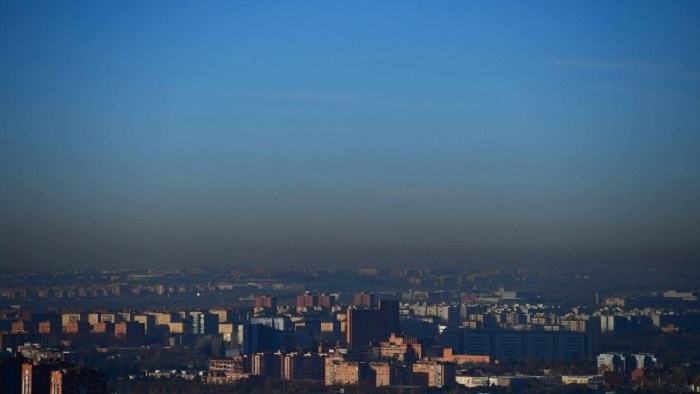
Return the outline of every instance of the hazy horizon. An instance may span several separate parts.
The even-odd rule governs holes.
[[[361,3],[319,2],[221,3],[36,1],[0,4],[0,261],[0,269],[206,265],[351,267],[453,266],[475,265],[575,267],[583,264],[697,267],[700,255],[700,2],[381,2]]]

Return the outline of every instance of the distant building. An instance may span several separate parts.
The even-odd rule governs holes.
[[[432,343],[438,334],[438,323],[430,318],[407,317],[400,320],[401,332],[411,335],[413,337],[418,338],[423,343]]]
[[[154,317],[156,326],[166,326],[170,323],[178,320],[177,315],[170,312],[149,312],[148,314],[152,315]]]
[[[202,335],[207,334],[214,334],[218,333],[219,327],[219,323],[218,316],[214,314],[207,312],[197,311],[190,314],[191,318],[191,322],[192,326],[191,333],[196,334]]]
[[[250,324],[259,324],[267,326],[276,330],[285,331],[294,331],[294,325],[288,316],[278,316],[276,317],[254,317],[250,319]]]
[[[71,334],[88,333],[90,330],[90,324],[86,321],[72,321],[67,324],[63,326],[63,332],[67,334]]]
[[[155,329],[156,325],[156,321],[155,316],[148,314],[138,314],[133,316],[133,321],[141,323],[144,325],[144,330],[146,334],[151,333]]]
[[[86,319],[88,323],[92,325],[101,321],[99,313],[89,313],[86,315]]]
[[[663,293],[663,297],[666,298],[673,298],[680,299],[684,301],[697,301],[698,297],[692,292],[679,292],[675,290],[668,290]]]
[[[455,368],[453,363],[435,362],[431,361],[429,362],[418,362],[413,365],[413,384],[425,387],[448,387],[455,384]]]
[[[115,323],[119,321],[120,321],[121,316],[117,314],[113,313],[104,313],[100,314],[100,322],[108,322]]]
[[[655,356],[650,354],[632,354],[628,357],[627,368],[630,370],[637,369],[641,369],[652,368],[656,366],[657,360]]]
[[[362,292],[360,293],[356,293],[353,298],[352,305],[359,308],[373,308],[376,304],[376,296],[372,293],[368,293]]]
[[[11,324],[11,333],[24,333],[28,332],[29,325],[27,321],[21,320],[16,320],[18,321],[13,321]]]
[[[128,322],[133,321],[133,319],[134,313],[130,312],[117,312],[115,315],[115,321],[113,322],[121,322],[123,321]],[[103,321],[105,321],[104,319],[103,317]]]
[[[97,333],[114,334],[114,324],[110,322],[99,322],[92,325],[92,331],[93,333]]]
[[[243,354],[248,355],[256,353],[273,351],[278,350],[289,350],[294,344],[292,340],[293,332],[280,330],[273,328],[269,325],[257,323],[243,324],[239,327],[239,333],[238,337],[241,344],[241,350]]]
[[[579,332],[592,331],[588,325],[588,320],[580,318],[566,318],[561,320],[561,323],[565,330],[570,331],[575,331]]]
[[[40,322],[38,325],[38,330],[39,334],[51,334],[52,332],[53,326],[51,322],[52,321],[46,321]]]
[[[59,364],[53,363],[38,363],[30,362],[22,365],[21,380],[21,394],[38,394],[49,393],[51,372],[60,366]]]
[[[28,342],[32,342],[36,339],[33,336],[26,333],[14,333],[4,332],[0,331],[0,349],[5,350],[12,349],[11,351],[16,350],[19,346],[23,345]]]
[[[281,378],[288,380],[297,380],[318,381],[323,382],[325,378],[325,357],[317,354],[292,352],[292,353],[282,355],[281,370]]]
[[[239,313],[233,310],[223,308],[213,309],[209,310],[209,312],[217,316],[219,323],[231,323],[239,321],[238,317]]]
[[[399,317],[399,308],[400,304],[398,300],[379,300],[380,322],[381,340],[387,340],[392,333],[399,333],[401,329]]]
[[[0,358],[0,393],[5,394],[15,394],[21,392],[21,381],[22,375],[23,357],[15,355],[11,356],[6,352],[5,357]]]
[[[548,362],[557,362],[571,360],[589,359],[593,357],[592,333],[560,331],[528,331],[506,330],[480,330],[462,329],[462,338],[461,343],[463,347],[458,353],[472,355],[487,355],[497,359],[518,361],[529,360],[538,360]]]
[[[390,385],[394,384],[400,384],[396,380],[396,374],[392,374],[392,367],[389,363],[383,362],[373,362],[369,363],[369,367],[372,371],[375,384],[376,387],[392,386]]]
[[[39,313],[32,313],[31,320],[31,331],[40,332],[40,327],[41,323],[48,322],[49,326],[45,325],[44,329],[49,328],[51,329],[47,332],[43,333],[47,334],[52,332],[57,333],[61,331],[62,324],[61,323],[62,317],[60,313],[51,312]]]
[[[329,357],[325,359],[325,377],[324,381],[326,386],[333,385],[357,385],[362,381],[366,380],[372,376],[372,369],[365,363],[344,361],[341,359]]]
[[[468,388],[473,388],[483,386],[490,386],[489,377],[487,376],[475,376],[461,375],[457,375],[455,378],[456,383],[467,387]]]
[[[76,393],[85,394],[106,394],[106,376],[97,369],[80,368],[75,367],[73,368],[64,368],[57,370],[51,372],[50,379],[49,394],[72,394]]]
[[[211,359],[209,363],[209,372],[220,373],[226,375],[246,373],[250,371],[250,362],[248,357],[232,357],[234,358],[220,359]]]
[[[251,355],[251,374],[255,375],[271,377],[277,379],[281,378],[281,366],[282,356],[280,353],[262,352]]]
[[[623,332],[627,330],[629,321],[625,316],[619,315],[600,315],[600,330],[602,333]]]
[[[626,358],[622,354],[616,353],[602,353],[597,356],[597,365],[599,373],[619,371],[624,372],[626,369]]]
[[[114,325],[114,333],[116,337],[120,337],[129,340],[139,340],[145,338],[145,326],[143,323],[135,322],[119,322]]]
[[[255,297],[255,302],[254,304],[255,308],[261,308],[270,309],[275,312],[277,308],[277,297],[270,295],[259,295]]]
[[[620,297],[609,297],[604,300],[603,305],[603,306],[610,307],[619,307],[624,308],[625,306],[625,299]]]
[[[381,340],[381,317],[380,310],[374,309],[362,309],[348,308],[346,315],[346,341],[350,347],[357,347],[368,346],[372,344],[378,344]]]
[[[37,344],[27,344],[18,347],[18,351],[25,359],[28,364],[30,362],[35,364],[42,363],[59,363],[65,361],[71,361],[72,356],[77,354],[73,352],[63,352],[53,349],[43,347]]]
[[[177,322],[171,322],[167,325],[170,333],[173,334],[183,334],[190,333],[192,326],[190,321],[179,321]]]
[[[316,295],[311,294],[307,291],[306,293],[298,295],[296,301],[296,306],[299,307],[315,307],[319,305],[319,297]]]
[[[61,323],[63,327],[67,326],[68,324],[73,322],[80,321],[81,319],[81,314],[79,313],[63,313],[61,317]]]
[[[325,308],[331,308],[335,306],[335,303],[336,299],[334,295],[324,294],[320,294],[318,297],[318,306]]]
[[[391,334],[389,339],[380,343],[379,347],[375,348],[380,357],[393,359],[410,362],[423,358],[423,349],[418,340],[409,336],[402,337],[398,337],[393,334]]]

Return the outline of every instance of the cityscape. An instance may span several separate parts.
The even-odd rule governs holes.
[[[341,1],[7,0],[0,2],[0,394],[214,394],[273,393],[480,394],[519,393],[700,393],[700,1],[596,0]]]
[[[668,287],[672,284],[684,284],[687,289],[697,282],[698,272],[664,273],[655,269],[592,271],[474,269],[468,270],[362,268],[354,270],[161,269],[102,271],[3,272],[0,283],[0,336],[3,352],[1,386],[8,392],[42,392],[58,385],[65,392],[150,392],[155,389],[170,392],[335,392],[339,390],[373,392],[482,392],[486,388],[492,392],[606,392],[611,391],[686,392],[700,389],[700,305],[696,292]],[[31,376],[31,390],[24,386],[24,376]]]

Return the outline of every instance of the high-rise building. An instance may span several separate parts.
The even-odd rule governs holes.
[[[219,320],[217,315],[207,312],[198,311],[191,313],[192,325],[192,334],[214,334],[218,333],[219,326]]]
[[[292,340],[293,332],[276,329],[271,326],[261,323],[256,323],[252,322],[248,324],[244,324],[239,327],[239,338],[243,354],[247,355],[260,352],[272,351],[280,349],[284,350],[288,350],[294,346]]]
[[[26,363],[22,365],[21,380],[21,394],[26,394],[49,393],[51,371],[57,368],[57,364],[51,363],[36,363],[32,362],[30,363]]]
[[[391,334],[400,334],[399,307],[399,300],[379,300],[380,320],[381,340],[388,340]]]
[[[381,317],[380,310],[376,309],[364,309],[348,308],[346,315],[346,341],[350,347],[357,347],[368,346],[372,344],[379,344],[382,338],[381,331]]]
[[[281,372],[282,355],[280,353],[260,352],[252,355],[251,360],[251,374],[276,378],[278,379],[282,377]]]
[[[324,370],[325,366],[324,361],[324,357],[317,354],[305,354],[294,352],[282,355],[282,362],[281,367],[282,379],[291,380],[305,380],[309,381],[313,380],[320,381],[324,381]]]

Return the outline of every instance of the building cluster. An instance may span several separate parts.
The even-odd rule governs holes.
[[[593,357],[593,337],[590,332],[516,329],[496,325],[492,328],[474,327],[467,324],[471,315],[482,321],[489,310],[482,308],[472,310],[464,305],[402,303],[397,300],[380,298],[370,293],[355,293],[348,305],[337,305],[333,295],[302,293],[296,299],[296,307],[279,305],[276,297],[268,294],[254,297],[254,315],[244,322],[224,323],[226,338],[237,345],[228,358],[211,360],[209,374],[204,378],[211,383],[226,383],[255,376],[266,376],[280,379],[314,381],[328,385],[362,385],[381,386],[412,385],[430,387],[444,387],[456,384],[457,371],[464,364],[488,364],[494,360],[535,360],[549,364],[570,360],[587,360]],[[312,350],[298,352],[300,338],[313,339],[309,343],[319,345]],[[460,318],[466,312],[466,319]]]
[[[0,392],[6,393],[29,394],[71,394],[75,393],[94,394],[106,394],[106,375],[97,369],[79,366],[74,363],[69,353],[48,349],[44,349],[37,345],[27,344],[19,347],[16,353],[4,352],[0,355]]]
[[[419,288],[431,280],[432,290],[343,293],[306,291],[293,280],[283,285],[264,279],[230,285],[208,283],[190,286],[149,283],[163,279],[162,274],[128,275],[125,283],[98,285],[101,295],[142,294],[160,296],[239,289],[243,287],[262,291],[244,298],[248,305],[225,308],[181,308],[149,310],[121,310],[99,309],[26,311],[19,307],[4,311],[0,316],[0,346],[4,349],[17,349],[27,342],[40,342],[45,338],[114,338],[122,346],[160,345],[193,347],[204,338],[215,338],[220,347],[214,348],[208,372],[196,375],[207,383],[229,383],[260,376],[293,381],[309,381],[330,386],[345,385],[446,387],[455,384],[475,387],[483,384],[502,386],[568,384],[615,387],[617,381],[649,384],[658,371],[655,358],[647,355],[602,354],[598,358],[599,374],[587,376],[508,376],[462,373],[468,366],[525,363],[547,367],[575,363],[595,363],[594,340],[600,336],[614,333],[700,331],[700,314],[692,307],[698,298],[691,292],[668,291],[653,299],[626,297],[607,297],[591,306],[565,307],[540,301],[540,294],[508,291],[502,286],[492,291],[458,292],[438,289],[448,283],[479,284],[500,273],[473,274],[458,276],[428,274],[406,270],[392,270],[389,275],[392,279],[405,280]],[[62,365],[55,372],[64,374],[53,379],[67,385],[91,373]],[[36,295],[41,287],[12,288],[10,293],[5,287],[0,296],[13,299]],[[380,275],[378,270],[363,269],[356,274],[369,280]],[[173,371],[154,371],[148,376],[173,377]],[[517,280],[527,280],[527,274],[520,273]]]
[[[637,390],[647,390],[655,392],[669,391],[680,388],[684,391],[696,391],[699,387],[693,382],[687,382],[685,375],[677,368],[667,368],[659,365],[657,358],[651,354],[600,353],[597,358],[597,366],[599,375],[603,378],[604,386],[608,389],[614,389],[629,388]]]
[[[209,373],[204,379],[210,383],[229,383],[254,376],[262,376],[293,381],[298,380],[323,384],[328,386],[341,385],[357,386],[361,385],[380,386],[415,385],[429,387],[444,387],[453,385],[457,358],[447,350],[442,357],[423,357],[420,344],[410,337],[397,337],[393,333],[387,341],[378,343],[377,346],[366,348],[367,354],[352,348],[321,348],[313,352],[262,352],[222,359],[211,359]],[[474,362],[489,362],[489,356],[470,358]],[[469,360],[467,356],[460,361]]]

